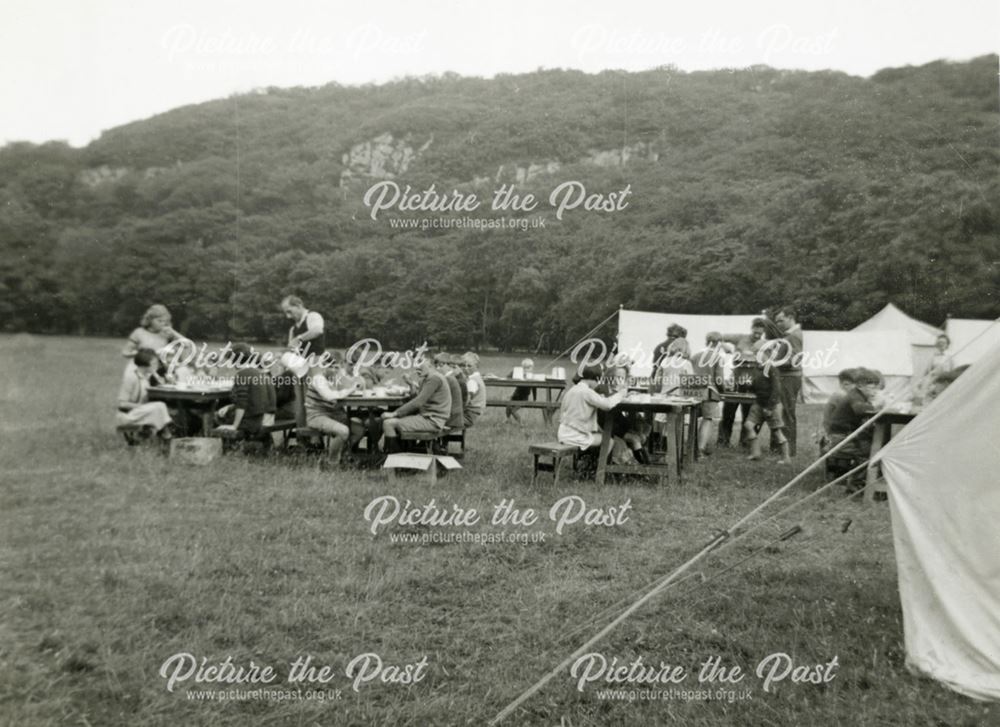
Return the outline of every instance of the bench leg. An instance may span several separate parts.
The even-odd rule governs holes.
[[[538,468],[539,464],[539,455],[534,453],[533,458],[533,472],[531,481],[531,485],[534,486],[536,482],[539,470]]]
[[[553,457],[553,486],[556,487],[558,486],[560,471],[563,457],[557,455]]]

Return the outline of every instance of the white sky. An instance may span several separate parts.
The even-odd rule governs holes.
[[[481,76],[559,67],[595,72],[607,68],[639,70],[670,63],[687,70],[767,64],[778,68],[835,69],[864,77],[883,67],[925,63],[939,58],[963,60],[999,50],[1000,4],[997,0],[734,0],[727,2],[648,0],[481,0],[382,0],[363,2],[308,0],[158,0],[147,2],[117,0],[2,0],[0,7],[0,141],[61,139],[83,145],[108,128],[181,106],[267,86],[318,86],[332,81],[355,84],[447,71]]]

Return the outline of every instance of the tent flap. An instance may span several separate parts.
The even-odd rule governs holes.
[[[1000,510],[1000,449],[994,445],[1000,426],[1000,343],[934,401],[881,451],[883,472],[888,483],[908,665],[966,695],[982,699],[1000,700],[1000,531],[996,517]]]

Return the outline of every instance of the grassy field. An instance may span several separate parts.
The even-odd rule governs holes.
[[[324,472],[307,461],[230,455],[202,469],[175,465],[149,448],[128,451],[113,429],[113,403],[122,367],[118,341],[11,337],[0,339],[2,434],[0,510],[2,629],[0,633],[0,722],[13,725],[481,725],[610,620],[600,613],[671,570],[787,480],[791,471],[770,462],[748,463],[735,451],[723,451],[696,465],[684,482],[661,489],[639,479],[596,487],[592,480],[530,486],[529,440],[552,437],[537,412],[526,412],[524,429],[503,422],[503,410],[492,410],[471,433],[466,469],[440,480],[433,492],[423,478],[405,478],[393,488],[380,472]],[[718,689],[696,683],[699,665],[713,655],[750,673],[720,699],[643,698],[637,685],[634,701],[610,697],[598,681],[578,692],[576,680],[564,672],[504,723],[515,725],[1000,725],[999,711],[962,697],[906,671],[888,507],[845,500],[840,490],[818,497],[815,505],[779,519],[705,562],[698,576],[654,599],[592,650],[611,658],[684,666],[691,675],[677,690]],[[216,662],[271,664],[279,676],[270,688],[287,690],[288,664],[301,655],[338,670],[321,700],[303,698],[214,701],[202,695],[234,686],[186,681],[170,693],[158,671],[167,658],[181,651]],[[535,526],[387,527],[372,535],[362,513],[370,501],[383,495],[489,511],[504,498],[542,514]],[[614,527],[570,525],[558,536],[547,510],[565,495],[578,495],[592,508],[632,503],[628,521]],[[355,692],[343,669],[354,656],[372,652],[394,665],[428,660],[419,683],[404,685],[372,681]],[[799,665],[840,664],[826,684],[780,682],[767,692],[753,671],[760,659],[784,651]],[[437,533],[544,534],[544,543],[393,543],[393,536]],[[796,470],[810,461],[816,410],[806,409]],[[803,531],[785,542],[771,543],[795,524]],[[818,474],[794,493],[799,496],[819,486]],[[483,368],[501,373],[511,362],[497,360]]]

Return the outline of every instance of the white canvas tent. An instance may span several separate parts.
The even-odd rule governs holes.
[[[895,331],[902,332],[908,337],[912,359],[914,375],[919,376],[927,370],[934,352],[937,337],[945,331],[911,317],[892,303],[888,303],[884,308],[867,320],[851,330],[859,332],[882,332]]]
[[[983,356],[990,348],[1000,342],[1000,322],[994,325],[994,321],[971,319],[949,319],[946,324],[946,332],[951,342],[950,350],[955,352],[954,360],[956,367],[973,363]]]
[[[963,694],[982,699],[1000,700],[1000,529],[997,522],[1000,511],[1000,449],[995,445],[1000,426],[1000,344],[996,344],[897,435],[880,453],[884,475],[888,484],[908,666]]]
[[[891,396],[908,387],[913,371],[908,335],[899,331],[807,331],[803,335],[805,357],[803,362],[804,374],[803,393],[806,403],[824,402],[839,386],[837,375],[842,369],[863,366],[880,370],[886,378],[888,390]],[[632,371],[640,377],[650,373],[652,352],[657,344],[664,340],[667,327],[674,322],[688,329],[688,339],[693,353],[702,350],[706,333],[713,331],[729,334],[749,333],[754,315],[703,315],[654,313],[622,309],[619,316],[618,350],[633,356],[638,362]]]
[[[806,355],[803,361],[803,398],[808,403],[823,403],[840,388],[838,374],[842,369],[862,367],[879,370],[885,378],[885,396],[898,400],[908,398],[913,371],[913,363],[909,350],[909,339],[906,333],[899,331],[818,331],[806,330],[803,337],[803,347]]]

